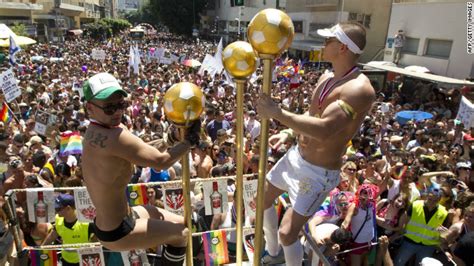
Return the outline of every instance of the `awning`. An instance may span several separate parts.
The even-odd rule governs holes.
[[[74,36],[80,35],[84,32],[83,31],[79,29],[74,29],[72,30],[68,30],[69,35],[76,35]]]
[[[294,40],[291,45],[290,48],[291,49],[306,51],[321,50],[323,46],[323,43],[315,40]]]
[[[365,69],[370,68],[385,70],[386,71],[398,73],[402,75],[414,77],[420,79],[438,83],[454,85],[465,86],[474,86],[474,82],[470,82],[470,81],[441,76],[433,74],[416,72],[401,68],[392,66],[377,64],[363,64]]]

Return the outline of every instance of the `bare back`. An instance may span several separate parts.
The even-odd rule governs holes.
[[[118,144],[120,134],[132,134],[125,129],[119,128],[110,129],[102,128],[99,126],[92,125],[87,128],[85,140],[83,142],[83,170],[86,187],[97,210],[96,217],[96,224],[102,230],[109,231],[115,229],[129,212],[127,199],[125,195],[126,188],[131,178],[133,167],[131,163],[124,159],[114,156],[111,151],[112,145]]]
[[[334,115],[334,111],[342,112],[337,103],[338,100],[342,100],[350,105],[354,108],[355,114],[353,118],[341,116],[335,119],[331,123],[337,123],[337,130],[327,138],[322,140],[303,135],[299,135],[299,143],[300,151],[304,159],[313,164],[329,169],[339,169],[342,164],[342,156],[347,148],[347,144],[352,138],[359,128],[363,120],[370,109],[374,100],[375,94],[368,78],[364,75],[357,72],[348,77],[347,81],[335,87],[324,100],[319,107],[319,98],[325,81],[330,77],[328,74],[321,77],[317,87],[313,92],[311,105],[309,111],[309,115],[323,119],[334,119],[329,117]]]

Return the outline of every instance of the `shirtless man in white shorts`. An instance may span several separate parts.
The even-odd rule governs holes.
[[[85,103],[91,122],[86,132],[83,142],[83,171],[87,189],[96,208],[96,217],[94,221],[96,234],[101,243],[110,250],[119,251],[155,247],[162,244],[167,244],[164,249],[162,257],[162,265],[182,265],[185,256],[186,238],[189,233],[188,229],[184,227],[184,218],[153,206],[138,206],[131,208],[125,195],[126,188],[132,174],[133,164],[158,169],[166,169],[170,167],[178,160],[194,145],[199,141],[199,132],[195,128],[188,130],[185,141],[174,146],[166,152],[161,152],[145,143],[126,129],[121,123],[123,112],[127,107],[124,98],[127,94],[113,76],[107,73],[99,73],[88,80],[83,87]]]
[[[262,264],[282,263],[283,258],[282,249],[286,265],[296,265],[300,266],[303,258],[303,249],[298,239],[298,234],[302,227],[312,215],[316,212],[327,195],[339,182],[339,173],[347,143],[357,131],[375,99],[375,93],[368,78],[360,72],[356,65],[359,57],[366,44],[366,31],[361,25],[351,22],[338,24],[330,29],[318,30],[318,34],[326,38],[324,44],[323,59],[332,63],[334,72],[322,75],[313,94],[309,114],[299,115],[281,109],[269,96],[262,94],[257,105],[258,114],[266,118],[274,118],[292,129],[298,136],[298,145],[289,150],[285,156],[281,158],[268,174],[265,190],[264,215],[263,227],[266,243],[266,251],[262,258]],[[272,205],[275,198],[287,190],[293,207],[287,210],[282,220],[279,229],[276,213]],[[284,248],[280,249],[279,241]]]

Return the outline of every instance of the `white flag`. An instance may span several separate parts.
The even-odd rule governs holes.
[[[138,47],[139,46],[135,46],[134,51],[134,60],[133,64],[134,74],[139,74],[139,66],[141,62],[140,57],[140,53]]]
[[[217,68],[217,64],[216,59],[212,56],[208,54],[207,53],[198,72],[198,74],[202,76],[203,75],[205,70],[207,70],[209,74],[213,77],[216,73],[220,73]]]
[[[222,36],[221,38],[217,47],[217,48],[216,52],[214,56],[215,62],[215,67],[217,71],[218,72],[220,73],[223,69],[222,57],[223,45],[223,41]]]
[[[128,64],[129,62],[128,71],[128,77],[130,74],[130,68],[134,66],[134,64],[135,58],[134,60],[135,55],[134,50],[132,46],[130,46],[129,55],[129,60]]]

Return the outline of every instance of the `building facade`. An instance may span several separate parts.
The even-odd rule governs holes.
[[[80,29],[82,24],[93,22],[101,18],[117,17],[117,0],[35,0],[31,1],[21,0],[0,0],[0,22],[9,25],[16,23],[21,23],[26,25],[27,31],[30,36],[41,41],[62,41],[68,30],[75,29]],[[79,34],[81,31],[72,31],[72,34]]]
[[[462,79],[470,77],[474,77],[474,54],[467,54],[467,26],[466,22],[467,12],[466,0],[449,0],[441,1],[429,0],[407,1],[399,0],[393,5],[389,29],[388,28],[389,35],[387,40],[384,61],[392,61],[393,51],[392,39],[399,29],[404,30],[406,38],[405,44],[402,49],[401,65],[417,65],[426,67],[435,74]]]
[[[319,29],[329,27],[339,22],[348,20],[357,21],[364,25],[367,30],[367,45],[364,53],[361,57],[361,62],[367,62],[376,59],[381,59],[383,56],[392,0],[293,0],[289,1],[265,0],[243,0],[244,6],[235,6],[236,0],[210,0],[207,11],[201,19],[201,34],[218,37],[223,36],[228,42],[236,39],[239,35],[239,23],[240,25],[240,40],[245,38],[247,25],[256,13],[265,8],[275,8],[283,10],[292,18],[295,28],[295,38],[289,50],[290,54],[307,59],[312,51],[321,49],[323,41],[315,32]]]
[[[287,1],[283,0],[241,0],[242,5],[238,6],[240,0],[209,0],[206,12],[201,16],[200,35],[212,36],[218,39],[222,36],[227,43],[238,39],[242,40],[246,39],[247,26],[251,19],[261,10],[268,8],[275,8],[285,10]]]
[[[0,0],[0,22],[7,25],[11,25],[15,23],[21,23],[26,25],[28,33],[31,35],[37,35],[36,28],[33,22],[32,15],[33,12],[43,10],[43,5],[34,1],[12,0],[6,1]]]
[[[317,30],[320,29],[330,27],[341,21],[356,21],[363,25],[367,31],[367,43],[363,54],[360,59],[361,62],[366,62],[374,60],[378,58],[382,58],[388,26],[388,17],[390,13],[392,0],[293,0],[288,2],[287,8],[287,12],[292,18],[295,25],[295,39],[291,47],[295,52],[304,57],[311,51],[322,49],[323,39],[316,34]]]

